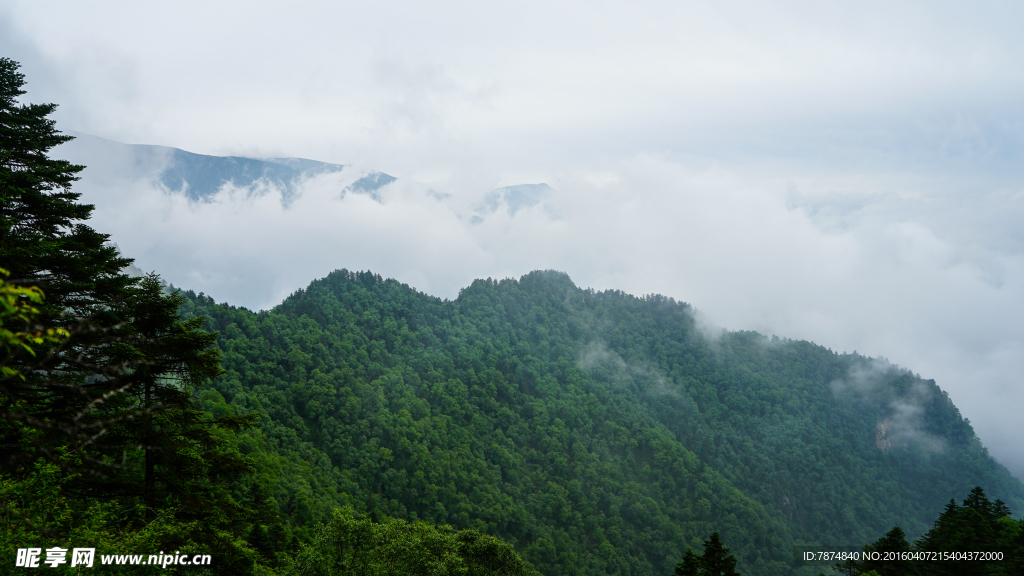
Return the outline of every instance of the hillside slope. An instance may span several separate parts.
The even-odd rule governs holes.
[[[534,272],[518,280],[477,280],[453,301],[442,301],[373,274],[338,271],[294,294],[271,312],[254,313],[190,294],[184,315],[206,315],[208,328],[218,331],[228,373],[203,394],[207,409],[215,413],[256,410],[261,416],[260,429],[249,432],[241,447],[257,458],[259,505],[300,528],[326,519],[331,507],[347,503],[367,512],[475,528],[508,539],[544,574],[670,574],[685,550],[716,530],[736,555],[743,574],[790,574],[793,544],[850,545],[874,540],[898,522],[912,538],[924,532],[944,503],[978,485],[1019,513],[1024,507],[1024,486],[989,456],[969,425],[935,383],[876,359],[834,352],[808,342],[771,339],[747,331],[707,336],[695,323],[691,306],[658,296],[643,297],[579,289],[561,272]]]

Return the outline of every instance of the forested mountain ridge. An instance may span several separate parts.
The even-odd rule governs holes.
[[[506,538],[544,574],[669,574],[685,549],[717,530],[737,555],[743,574],[790,574],[793,544],[842,545],[873,540],[897,523],[913,536],[923,533],[945,501],[980,484],[1016,512],[1024,509],[1024,486],[986,453],[969,424],[935,383],[885,363],[854,354],[839,354],[807,342],[772,339],[748,331],[708,336],[697,327],[691,307],[660,296],[643,297],[579,289],[561,272],[535,272],[516,280],[477,280],[452,302],[430,297],[390,279],[342,270],[316,281],[269,312],[253,313],[189,293],[183,316],[205,315],[208,329],[217,331],[227,373],[200,396],[213,414],[256,411],[262,422],[241,441],[260,469],[248,490],[296,530],[326,519],[331,507],[347,503],[365,512],[470,527]]]

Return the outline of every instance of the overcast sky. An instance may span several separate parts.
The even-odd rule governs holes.
[[[262,195],[225,189],[212,203],[196,204],[144,184],[87,172],[81,190],[98,207],[93,221],[144,269],[159,271],[168,281],[252,308],[269,308],[287,294],[336,268],[370,269],[441,297],[453,297],[474,278],[518,276],[539,267],[566,270],[581,287],[664,294],[692,303],[717,325],[815,341],[836,350],[881,356],[939,382],[999,459],[1024,479],[1024,381],[1024,34],[1024,5],[1008,2],[785,2],[447,2],[293,2],[277,4],[244,2],[60,2],[0,1],[0,54],[22,62],[31,102],[58,102],[57,126],[123,142],[167,145],[203,154],[303,157],[387,172],[399,178],[379,202],[356,194],[339,198],[331,176],[312,181],[286,209],[271,190]],[[469,219],[484,193],[499,186],[541,182],[556,189],[543,203],[514,213],[500,210],[477,225]],[[429,188],[452,196],[441,201],[423,192]]]

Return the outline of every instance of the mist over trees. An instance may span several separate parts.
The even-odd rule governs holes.
[[[737,559],[737,571],[747,574],[786,574],[792,571],[793,545],[869,541],[898,523],[914,536],[924,534],[947,498],[981,483],[1014,508],[1024,502],[1021,484],[987,454],[968,424],[934,382],[887,363],[854,354],[838,354],[812,343],[768,338],[752,332],[724,333],[710,339],[695,321],[691,306],[665,298],[579,289],[561,272],[534,272],[516,280],[477,280],[452,301],[443,301],[367,272],[338,271],[298,292],[271,311],[255,313],[186,292],[183,317],[204,316],[208,330],[218,331],[226,371],[201,398],[210,413],[260,413],[260,432],[241,434],[266,481],[284,524],[327,522],[326,511],[340,502],[368,515],[426,520],[497,535],[509,541],[543,574],[671,574],[688,547],[697,550],[716,531]]]
[[[0,499],[5,563],[24,548],[97,547],[98,553],[145,554],[164,549],[213,555],[215,574],[413,573],[418,574],[813,574],[811,567],[794,568],[793,546],[875,540],[875,548],[905,547],[907,534],[923,549],[974,546],[964,534],[1016,546],[1021,530],[1008,511],[1024,509],[1024,487],[990,456],[937,383],[885,362],[749,332],[709,334],[696,323],[692,306],[663,297],[581,289],[559,271],[536,271],[518,279],[476,280],[453,300],[441,300],[372,273],[338,270],[300,290],[272,310],[258,313],[166,287],[157,275],[133,277],[123,271],[131,263],[86,223],[93,211],[70,189],[82,167],[48,157],[49,150],[65,140],[49,118],[55,105],[20,104],[24,79],[14,61],[0,58],[0,265],[9,275],[0,286],[3,351],[0,379]],[[992,503],[979,488],[959,507],[953,501],[933,526],[933,509],[980,484],[999,499]],[[849,574],[889,568],[850,565]]]

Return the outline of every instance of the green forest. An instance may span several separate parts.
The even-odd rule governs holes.
[[[518,280],[478,280],[454,301],[441,301],[372,274],[338,271],[293,295],[272,311],[255,313],[187,293],[182,317],[205,317],[207,329],[218,332],[226,372],[201,394],[204,410],[223,415],[259,413],[260,426],[241,434],[261,460],[282,519],[314,523],[338,501],[368,514],[425,520],[494,534],[513,542],[524,557],[545,574],[669,574],[689,546],[697,550],[710,533],[719,532],[749,574],[789,574],[793,545],[866,542],[898,524],[914,535],[924,534],[947,499],[981,485],[1019,511],[1022,486],[987,455],[971,428],[936,384],[878,360],[836,353],[810,343],[772,339],[750,332],[727,333],[711,340],[699,330],[689,306],[662,297],[582,290],[558,272],[534,272]],[[923,410],[915,432],[883,432],[886,421],[895,429],[894,404],[918,402]]]
[[[167,286],[156,274],[135,278],[124,271],[131,262],[86,223],[94,210],[71,189],[82,167],[48,157],[50,149],[66,140],[49,118],[54,104],[19,104],[24,79],[14,61],[0,58],[0,335],[3,339],[0,419],[0,565],[22,574],[26,549],[38,549],[42,567],[49,551],[94,546],[100,554],[211,555],[209,566],[166,565],[171,574],[414,574],[519,575],[817,574],[828,567],[798,565],[795,546],[861,545],[873,550],[974,550],[971,546],[1000,546],[1008,559],[960,568],[982,574],[1019,574],[1024,530],[1011,513],[1024,510],[1024,486],[990,455],[938,384],[883,360],[833,351],[810,342],[704,328],[690,305],[661,296],[583,289],[558,271],[536,271],[517,279],[477,279],[453,300],[441,300],[370,272],[334,271],[269,310],[255,312]],[[953,563],[880,565],[851,562],[836,567],[841,574],[951,574]],[[138,566],[107,565],[95,573],[143,573]]]

